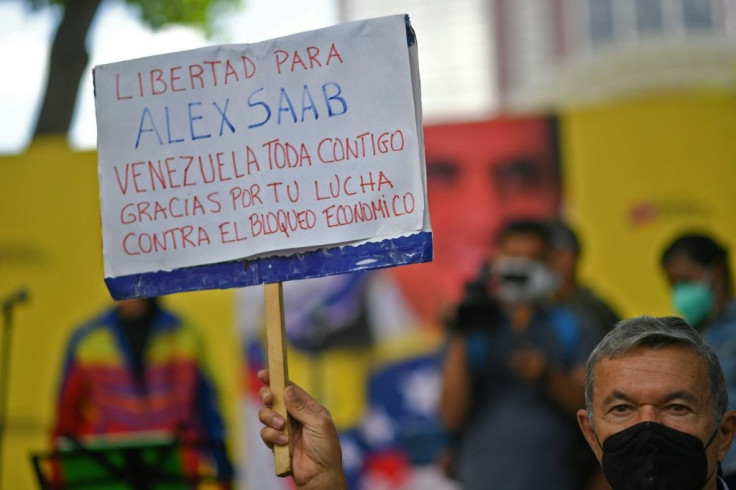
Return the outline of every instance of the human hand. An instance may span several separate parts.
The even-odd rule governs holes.
[[[509,366],[515,373],[528,382],[535,382],[543,378],[547,373],[547,365],[545,357],[539,350],[531,348],[518,348],[512,352],[508,362]]]
[[[291,441],[284,431],[286,420],[273,409],[274,396],[269,387],[269,376],[267,370],[260,370],[257,377],[266,385],[260,389],[259,396],[264,405],[259,411],[259,420],[265,425],[261,430],[261,438],[270,449],[275,445],[292,444],[292,474],[294,482],[299,490],[323,489],[327,488],[337,490],[348,489],[342,468],[342,455],[337,432],[328,410],[320,404],[301,388],[293,384],[287,387],[284,394],[284,402],[291,419],[290,431]]]

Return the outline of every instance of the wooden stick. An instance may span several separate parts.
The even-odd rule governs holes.
[[[265,306],[266,336],[268,356],[268,366],[270,378],[270,387],[274,397],[273,409],[287,420],[285,432],[288,436],[290,423],[284,402],[284,391],[288,383],[287,351],[286,347],[282,282],[265,284]],[[284,446],[273,445],[275,465],[275,472],[277,476],[286,476],[292,474],[291,463],[291,444]]]

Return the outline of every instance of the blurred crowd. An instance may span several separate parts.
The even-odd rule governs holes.
[[[477,280],[468,285],[466,295],[449,323],[447,352],[444,358],[440,415],[452,441],[445,464],[465,489],[488,488],[488,481],[498,482],[498,488],[511,489],[547,488],[568,489],[610,489],[576,424],[574,414],[583,404],[584,363],[597,343],[619,320],[613,308],[592,290],[578,282],[576,269],[581,250],[580,243],[572,229],[560,222],[512,221],[499,233],[495,258],[484,265]],[[736,321],[727,250],[707,235],[690,233],[675,237],[662,253],[661,265],[670,285],[673,308],[710,342],[719,357],[731,396],[736,380],[734,341],[736,337]],[[726,482],[734,482],[733,452],[721,465]]]
[[[426,264],[285,283],[284,296],[291,377],[330,410],[339,434],[347,483],[351,489],[527,489],[596,490],[610,488],[576,421],[576,412],[584,406],[585,362],[595,346],[620,319],[616,306],[580,279],[579,266],[586,252],[585,241],[560,215],[562,197],[555,122],[543,117],[426,127],[427,187],[434,239],[435,259]],[[243,448],[237,453],[226,447],[227,436],[217,386],[211,374],[212,357],[195,327],[155,299],[121,302],[76,330],[69,341],[61,376],[53,441],[54,448],[81,448],[92,439],[145,435],[146,444],[163,434],[175,441],[177,452],[176,473],[190,479],[257,490],[291,488],[289,483],[274,477],[272,457],[259,440],[257,372],[267,366],[263,334],[263,297],[259,287],[238,292],[239,320],[246,360],[243,405]],[[661,252],[661,269],[669,284],[673,309],[713,345],[724,370],[733,409],[736,393],[736,312],[727,246],[707,232],[694,231],[675,235]],[[736,487],[736,457],[732,454],[720,465],[725,481]],[[159,478],[147,462],[129,461],[127,468],[144,468],[148,477]],[[593,284],[604,282],[593,273],[585,276]],[[55,472],[72,471],[64,461]]]

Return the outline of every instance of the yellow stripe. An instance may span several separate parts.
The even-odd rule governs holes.
[[[114,365],[122,365],[122,359],[116,345],[116,341],[111,332],[105,329],[100,329],[93,332],[82,340],[77,351],[77,359],[83,363],[104,363]]]

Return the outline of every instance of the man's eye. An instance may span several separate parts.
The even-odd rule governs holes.
[[[622,405],[624,404],[620,405],[617,405],[613,407],[612,407],[610,411],[614,413],[624,413],[628,412],[631,408],[627,405]]]
[[[492,178],[500,191],[526,191],[538,189],[544,183],[545,179],[543,168],[543,162],[531,158],[523,157],[519,157],[504,164],[494,167],[492,171]]]
[[[428,182],[431,184],[449,186],[454,184],[458,180],[460,171],[459,166],[455,162],[442,160],[427,160],[427,172]]]
[[[687,406],[679,404],[673,404],[668,407],[670,411],[678,413],[683,413],[688,412],[691,410]]]

